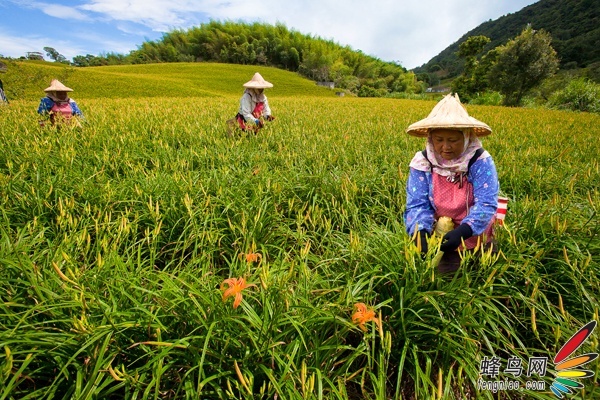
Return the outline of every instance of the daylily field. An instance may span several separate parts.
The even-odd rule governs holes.
[[[477,266],[465,266],[453,277],[438,276],[431,264],[434,250],[423,260],[405,232],[402,217],[409,160],[425,143],[404,133],[406,126],[426,116],[436,101],[340,97],[290,73],[262,67],[259,72],[276,87],[266,91],[276,119],[258,134],[227,136],[225,121],[235,115],[243,84],[257,67],[192,64],[104,67],[64,71],[40,64],[37,88],[24,88],[21,96],[0,110],[0,399],[471,399],[480,398],[551,399],[555,355],[579,328],[593,320],[598,321],[600,284],[600,116],[594,114],[468,105],[469,114],[491,126],[494,133],[482,141],[496,162],[502,193],[510,199],[505,226],[498,228],[499,256],[483,254]],[[53,74],[76,91],[72,94],[87,117],[81,129],[39,128],[36,108],[43,89]],[[484,380],[518,380],[521,389],[494,392],[479,387],[482,360],[497,357],[503,362],[498,377]],[[584,366],[596,375],[583,379],[567,398],[600,399],[598,359]],[[517,357],[526,371],[530,357],[548,357],[547,374],[531,376],[504,373],[508,359]],[[598,352],[598,328],[574,354]],[[19,71],[24,74],[38,70],[26,64]],[[530,381],[545,383],[531,388]]]

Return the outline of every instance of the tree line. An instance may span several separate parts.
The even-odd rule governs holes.
[[[164,34],[160,40],[145,42],[127,55],[110,54],[98,56],[87,55],[73,57],[73,64],[80,67],[104,65],[158,63],[163,62],[193,62],[200,61],[272,66],[296,72],[311,80],[334,82],[335,86],[364,97],[379,97],[395,93],[421,93],[424,89],[424,84],[418,81],[415,75],[395,62],[387,62],[328,40],[291,30],[282,24],[271,25],[262,23],[223,22],[213,21],[185,30],[175,30]]]
[[[464,60],[464,73],[452,81],[452,89],[468,101],[474,96],[489,90],[499,91],[504,97],[504,104],[510,106],[518,106],[525,95],[545,79],[551,76],[558,70],[559,62],[556,52],[551,45],[552,39],[550,34],[543,30],[537,31],[528,26],[520,35],[503,45],[497,47],[478,57],[490,39],[485,36],[474,36],[469,38],[459,46],[458,56]]]

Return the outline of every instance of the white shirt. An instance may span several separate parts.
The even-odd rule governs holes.
[[[252,89],[246,89],[240,101],[240,105],[238,113],[242,115],[246,121],[252,121],[256,119],[252,114],[253,110],[260,101],[264,103],[263,113],[261,113],[265,116],[270,116],[271,112],[266,95],[263,93],[257,93]]]

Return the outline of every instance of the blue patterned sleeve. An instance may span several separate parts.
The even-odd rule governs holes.
[[[468,224],[472,229],[475,236],[482,234],[492,220],[496,213],[498,202],[499,183],[495,165],[491,157],[486,157],[475,162],[470,169],[470,180],[473,185],[474,199],[474,204],[470,209],[468,215],[461,221]]]
[[[83,117],[83,114],[75,101],[71,99],[70,102],[71,107],[73,112],[73,115],[77,115],[78,116]]]
[[[52,100],[47,97],[45,97],[40,100],[40,103],[37,112],[42,115],[45,114],[49,113],[53,105],[53,104]]]
[[[407,233],[412,236],[417,228],[419,231],[424,229],[431,233],[434,222],[434,209],[430,200],[430,195],[429,191],[430,185],[430,174],[428,173],[411,168],[407,183],[406,194],[407,192],[406,207],[404,214],[404,220]]]

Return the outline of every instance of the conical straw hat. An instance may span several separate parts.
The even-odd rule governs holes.
[[[54,91],[65,92],[71,92],[74,90],[72,89],[67,87],[59,81],[56,79],[51,80],[51,84],[48,88],[44,89],[44,92],[50,92]]]
[[[412,136],[423,137],[427,137],[430,130],[442,128],[453,129],[464,131],[471,131],[480,137],[489,135],[493,132],[488,125],[474,118],[469,116],[467,111],[460,101],[458,94],[448,94],[433,108],[428,117],[412,124],[407,128],[406,132]]]
[[[269,82],[264,80],[262,76],[257,72],[254,75],[250,81],[249,81],[242,85],[247,88],[254,88],[258,89],[263,88],[272,88],[273,86],[274,85]]]

